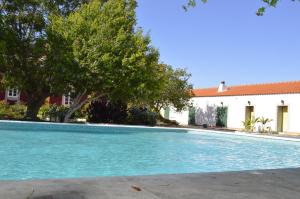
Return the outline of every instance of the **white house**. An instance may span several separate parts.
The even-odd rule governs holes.
[[[174,111],[173,109],[164,111],[164,115],[171,120],[176,120],[182,125],[186,125],[194,123],[197,125],[201,125],[216,126],[217,121],[216,120],[217,109],[222,107],[225,112],[224,123],[228,128],[241,129],[244,127],[242,122],[254,117],[262,117],[272,119],[272,121],[266,125],[273,131],[282,132],[300,132],[300,81],[296,81],[292,82],[286,82],[263,84],[248,85],[226,86],[224,81],[220,83],[219,87],[211,88],[197,89],[193,90],[195,96],[191,100],[194,108],[179,113]],[[255,130],[259,130],[259,124]]]

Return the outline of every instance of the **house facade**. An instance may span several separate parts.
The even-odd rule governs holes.
[[[23,93],[21,93],[18,89],[14,88],[10,89],[2,90],[0,92],[0,101],[5,101],[11,104],[15,103],[16,102],[23,102],[27,101],[27,96]]]
[[[195,95],[191,100],[193,107],[188,110],[180,112],[177,112],[172,109],[164,111],[163,115],[167,116],[168,119],[177,121],[182,125],[194,124],[198,125],[217,126],[218,122],[218,110],[223,110],[224,127],[235,129],[243,129],[244,127],[243,122],[253,118],[259,118],[263,117],[271,120],[272,121],[266,124],[270,131],[285,132],[300,132],[300,81],[295,81],[293,82],[286,82],[263,84],[250,85],[228,86],[223,82],[217,87],[213,88],[195,89],[193,91]],[[255,131],[260,131],[261,127],[260,124],[256,124]]]
[[[8,89],[0,91],[0,101],[4,101],[10,104],[21,103],[27,104],[27,97],[26,93],[21,91],[16,88],[8,88]],[[51,96],[49,99],[49,103],[52,104],[68,106],[72,103],[72,99],[69,93],[65,95],[61,96]]]

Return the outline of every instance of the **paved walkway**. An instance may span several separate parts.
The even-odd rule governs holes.
[[[134,177],[109,177],[85,179],[51,180],[27,181],[0,181],[0,199],[96,199],[169,199],[300,199],[300,168],[298,169],[292,169],[259,171],[236,172],[222,173],[194,174],[167,175]]]

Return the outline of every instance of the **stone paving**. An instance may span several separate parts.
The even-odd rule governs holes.
[[[203,199],[296,199],[300,199],[300,168],[298,169],[289,169],[256,171],[234,172],[215,173],[193,174],[164,175],[150,176],[124,177],[106,177],[92,178],[48,180],[14,181],[0,181],[0,199]]]

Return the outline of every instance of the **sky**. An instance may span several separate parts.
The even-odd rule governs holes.
[[[181,8],[186,0],[138,0],[137,16],[138,22],[138,26],[142,27],[145,33],[149,33],[152,39],[152,44],[160,50],[160,61],[171,65],[175,68],[186,68],[192,75],[191,82],[195,88],[210,87],[218,86],[221,81],[226,81],[227,85],[251,84],[300,80],[300,3],[287,0],[281,0],[276,8],[269,8],[263,17],[256,16],[256,10],[263,5],[262,0],[209,0],[207,4],[199,3],[197,7],[186,12]]]

